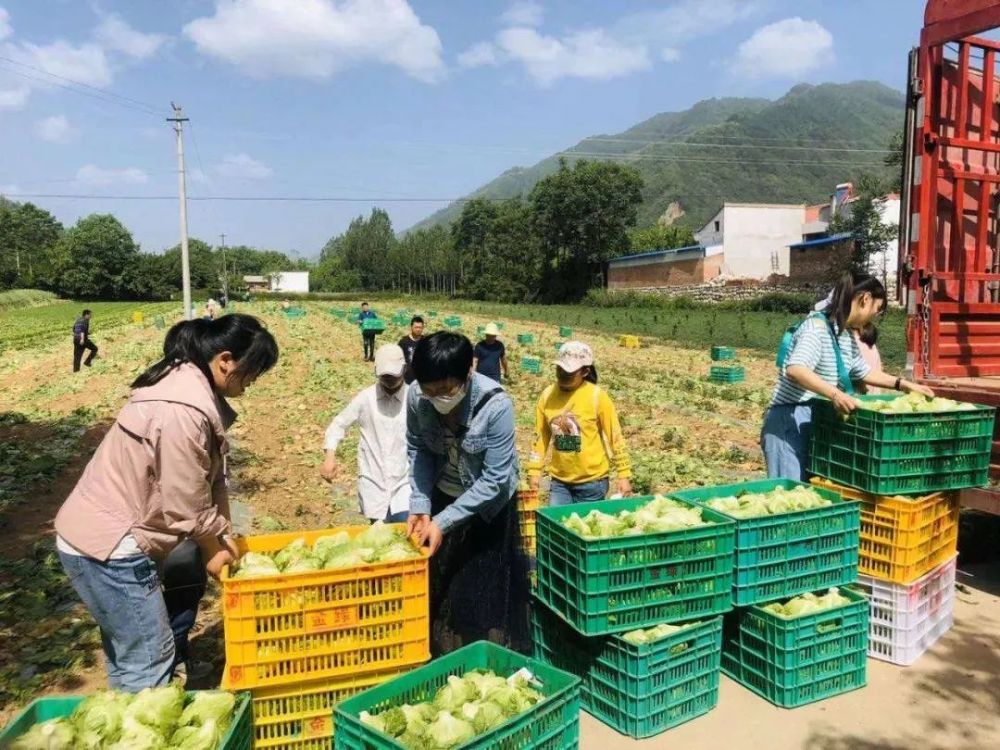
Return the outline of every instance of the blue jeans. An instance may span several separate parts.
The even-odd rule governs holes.
[[[146,687],[158,687],[168,684],[172,676],[175,659],[174,638],[155,563],[146,554],[104,562],[87,557],[58,553],[70,582],[100,627],[103,646],[107,661],[109,687],[134,693]]]
[[[812,407],[808,404],[770,406],[765,415],[761,436],[761,445],[767,468],[768,477],[774,479],[781,478],[799,481],[806,481],[812,423]]]
[[[392,513],[390,508],[384,520],[385,523],[404,523],[408,521],[409,511],[401,511],[396,513]]]
[[[550,494],[549,505],[554,506],[563,506],[578,503],[601,501],[606,498],[609,488],[609,477],[598,480],[576,484],[565,483],[553,478],[550,481]]]

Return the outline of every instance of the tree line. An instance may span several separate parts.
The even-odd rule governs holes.
[[[557,172],[538,182],[528,195],[504,200],[470,199],[453,225],[422,228],[397,237],[387,212],[379,207],[353,220],[344,232],[329,239],[314,262],[291,258],[281,252],[244,246],[216,248],[194,237],[189,242],[191,285],[196,289],[243,288],[243,275],[266,275],[280,271],[310,270],[313,291],[391,291],[403,293],[435,292],[503,302],[564,302],[580,300],[591,288],[600,286],[607,261],[627,253],[695,244],[691,230],[680,224],[635,228],[637,211],[641,202],[642,178],[634,168],[616,163],[577,161],[572,167],[562,162]],[[94,214],[80,219],[73,227],[65,228],[49,212],[31,203],[20,203],[0,198],[0,288],[41,288],[75,299],[166,299],[181,291],[181,263],[179,245],[157,254],[142,252],[126,227],[110,214]]]

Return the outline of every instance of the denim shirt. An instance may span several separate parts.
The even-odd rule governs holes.
[[[458,464],[459,478],[466,491],[433,519],[443,532],[462,524],[477,514],[489,522],[517,492],[519,471],[516,448],[514,411],[512,401],[505,392],[497,393],[478,413],[472,423],[467,424],[473,408],[487,392],[499,387],[497,382],[474,372],[466,397],[457,407],[460,424],[468,426],[460,445]],[[431,514],[431,497],[447,459],[447,432],[441,417],[430,402],[421,397],[419,386],[415,382],[409,390],[407,404],[407,439],[411,476],[410,514]]]

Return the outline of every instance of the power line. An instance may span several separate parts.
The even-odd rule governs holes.
[[[43,84],[56,86],[80,94],[98,98],[152,115],[160,116],[164,113],[162,109],[153,104],[97,87],[85,83],[68,77],[52,73],[42,68],[24,63],[5,56],[0,55],[0,61],[23,68],[66,83],[60,84],[2,66],[0,68],[8,72]]]

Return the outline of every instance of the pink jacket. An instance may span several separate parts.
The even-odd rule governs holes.
[[[162,559],[183,539],[190,537],[203,546],[215,547],[211,540],[230,530],[228,498],[225,482],[225,458],[228,448],[225,432],[237,416],[225,400],[217,396],[202,371],[192,364],[183,364],[151,387],[136,389],[96,451],[77,484],[57,514],[55,525],[58,534],[74,547],[94,559],[105,560],[124,536],[131,533],[142,550],[155,559]]]

